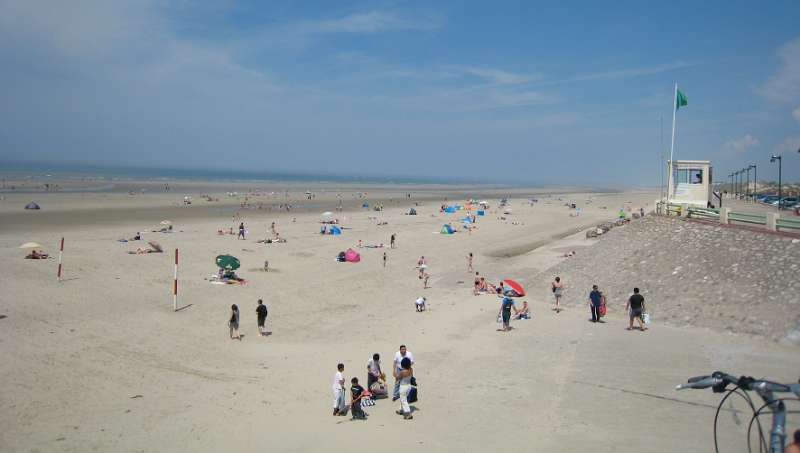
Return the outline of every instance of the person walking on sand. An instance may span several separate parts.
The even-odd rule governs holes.
[[[591,322],[603,322],[600,318],[600,308],[602,301],[602,294],[599,290],[597,285],[593,285],[592,290],[589,295],[589,304],[591,312]]]
[[[400,382],[399,378],[401,370],[401,361],[406,358],[410,360],[410,364],[413,365],[414,361],[413,354],[409,351],[407,349],[405,345],[401,345],[398,350],[395,354],[393,364],[393,376],[395,379],[395,385],[394,385],[392,401],[395,401],[400,398]]]
[[[396,240],[396,233],[393,233],[390,237],[390,248],[393,249],[395,248]]]
[[[430,275],[429,273],[425,272],[424,272],[422,277],[423,279],[423,289],[427,289],[429,288],[428,283]]]
[[[502,328],[497,330],[501,331],[506,332],[510,330],[511,311],[513,310],[515,314],[518,314],[519,312],[515,305],[514,300],[508,297],[503,296],[501,300],[499,316],[502,320]]]
[[[417,268],[419,272],[419,279],[422,279],[424,273],[427,268],[427,262],[424,256],[421,256],[417,263]]]
[[[268,311],[267,306],[263,304],[263,300],[259,298],[258,305],[256,310],[257,316],[257,324],[260,337],[261,336],[266,336],[267,334],[265,327],[265,322],[268,315]]]
[[[626,308],[629,312],[629,327],[625,330],[633,330],[633,325],[634,319],[638,320],[641,332],[648,329],[644,326],[643,315],[645,308],[645,301],[643,296],[639,294],[640,290],[636,287],[633,295],[631,295],[626,305]]]
[[[467,258],[467,270],[468,272],[472,272],[474,270],[473,267],[473,259],[474,257],[472,252],[471,252],[467,255],[466,260]]]
[[[561,312],[560,304],[560,300],[562,296],[563,290],[563,283],[560,278],[561,277],[556,276],[554,282],[551,283],[551,287],[555,300],[555,306],[553,310],[557,313]]]
[[[384,269],[385,268],[387,263],[387,253],[385,252],[383,252],[382,261]]]
[[[345,381],[343,376],[344,368],[344,364],[340,363],[337,366],[337,371],[335,374],[332,386],[333,394],[333,416],[344,415],[343,410],[347,404],[344,401],[344,395],[343,390]]]
[[[474,284],[473,289],[473,295],[478,296],[481,290],[481,279],[479,275],[479,272],[475,272]]]
[[[398,397],[400,400],[400,410],[396,411],[397,415],[402,415],[405,420],[413,419],[410,406],[408,400],[408,396],[411,389],[411,382],[413,375],[412,360],[406,357],[401,360],[399,370],[397,374],[397,379]]]
[[[231,314],[228,322],[230,331],[230,339],[236,339],[241,340],[241,336],[239,332],[239,310],[236,304],[231,305]]]
[[[245,240],[245,227],[243,222],[241,222],[239,226],[239,231],[237,239]]]

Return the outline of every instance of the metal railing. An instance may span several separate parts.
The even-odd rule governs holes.
[[[709,220],[719,220],[719,210],[710,208],[702,208],[690,207],[687,209],[689,218],[697,218]]]
[[[793,217],[779,217],[776,221],[776,227],[779,229],[795,229],[800,230],[800,218],[796,217],[792,218]]]
[[[685,214],[683,206],[674,204],[659,202],[657,205],[657,213],[661,215],[672,216],[680,216],[684,214],[689,218],[718,222],[721,218],[720,209],[693,207],[685,207]],[[767,215],[765,214],[742,212],[732,212],[728,211],[728,223],[737,223],[764,226],[768,226]],[[786,230],[800,231],[800,217],[795,216],[791,217],[787,217],[779,216],[775,222],[775,229],[779,231]]]
[[[754,224],[759,225],[766,225],[767,223],[766,215],[762,214],[742,213],[734,212],[730,212],[728,216],[729,221],[734,221],[738,222]]]

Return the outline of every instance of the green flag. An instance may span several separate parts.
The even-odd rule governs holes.
[[[682,106],[687,106],[688,104],[688,100],[685,94],[683,93],[679,90],[677,90],[676,99],[676,110],[677,110]]]

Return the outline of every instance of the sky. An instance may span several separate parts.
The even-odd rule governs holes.
[[[777,167],[768,160],[773,153],[783,154],[783,179],[800,181],[800,2],[687,2],[379,1],[218,1],[80,0],[70,1],[0,0],[0,165],[17,162],[70,163],[242,171],[433,177],[539,184],[659,185],[662,157],[669,154],[675,81],[690,103],[678,111],[675,159],[711,159],[716,180],[754,163],[761,179],[777,179]]]

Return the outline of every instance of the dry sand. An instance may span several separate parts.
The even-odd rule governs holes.
[[[473,295],[465,255],[474,252],[476,269],[491,280],[514,278],[532,289],[545,284],[532,278],[562,260],[563,251],[587,245],[579,230],[613,217],[626,200],[634,208],[651,206],[655,193],[557,195],[529,207],[521,190],[511,202],[514,214],[501,221],[495,212],[479,219],[477,231],[449,236],[437,234],[443,222],[462,216],[437,212],[444,193],[454,200],[453,190],[429,188],[409,202],[400,195],[414,188],[402,187],[370,194],[370,201],[386,200],[383,213],[356,209],[360,201],[345,191],[346,211],[338,215],[346,228],[340,237],[319,236],[318,214],[334,203],[334,187],[314,205],[288,213],[265,209],[240,211],[250,233],[246,241],[216,234],[217,229],[232,227],[236,201],[179,206],[181,194],[6,194],[0,205],[0,258],[5,265],[0,280],[0,360],[0,451],[404,451],[685,451],[708,451],[713,448],[711,426],[718,396],[707,392],[674,392],[673,385],[716,369],[795,382],[800,371],[799,349],[699,328],[656,325],[646,333],[625,331],[626,320],[613,314],[603,326],[587,322],[588,310],[571,307],[557,315],[550,310],[551,296],[546,290],[528,295],[534,319],[516,322],[511,333],[496,332],[497,298]],[[399,404],[380,399],[366,422],[331,416],[331,385],[337,361],[346,364],[345,376],[366,379],[365,366],[372,353],[380,352],[387,372],[394,352],[402,342],[415,354],[420,396],[412,422],[393,414]],[[744,430],[749,417],[738,400],[722,414],[722,445],[729,451],[745,451]],[[214,286],[204,279],[216,271],[212,258],[226,252],[240,257],[247,286]],[[18,244],[36,240],[54,254],[59,237],[66,236],[65,281],[56,282],[56,260],[25,260]],[[361,249],[361,263],[336,263],[333,256],[363,239],[364,244],[386,243],[397,232],[398,249]],[[118,243],[138,231],[163,245],[168,254],[128,255],[139,243]],[[179,313],[172,312],[171,284],[174,248],[181,249]],[[242,308],[242,342],[229,340],[226,321],[232,303]],[[255,311],[258,297],[269,305],[268,337],[257,337]],[[424,291],[413,267],[421,254],[429,259],[432,287]],[[286,244],[256,244],[274,220]],[[175,234],[151,233],[161,218],[175,219]],[[416,314],[412,301],[421,294],[428,298],[429,311]],[[41,200],[44,211],[19,212],[28,199]],[[582,215],[574,218],[563,204],[570,199],[582,206]],[[417,216],[402,215],[422,197]],[[381,268],[382,252],[388,253],[388,268]],[[266,259],[273,271],[259,271]]]

